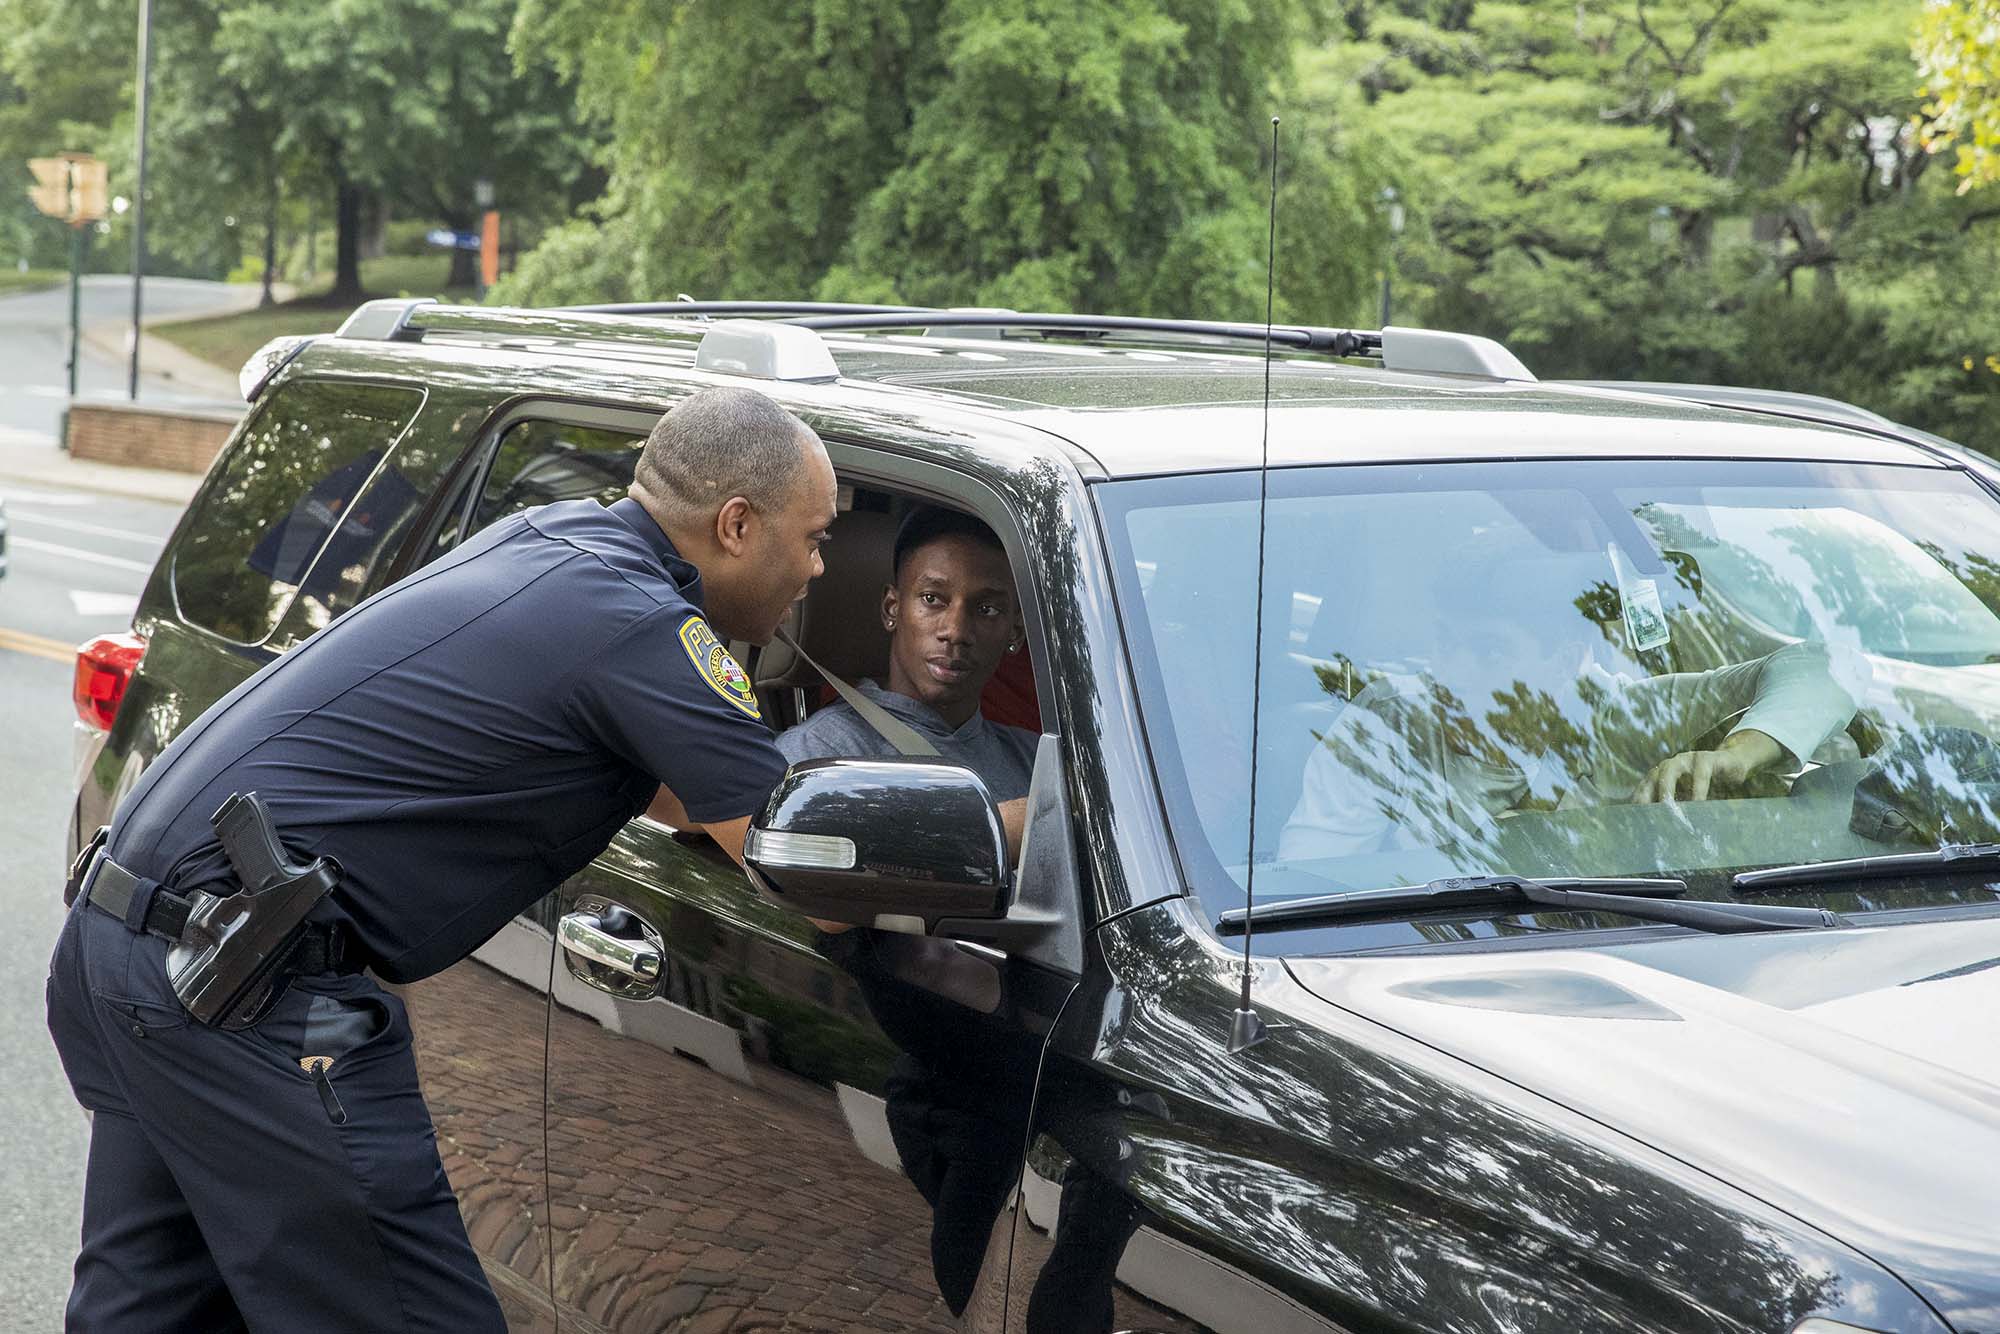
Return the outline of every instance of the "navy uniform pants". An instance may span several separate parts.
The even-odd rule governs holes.
[[[502,1314],[472,1250],[436,1150],[433,1128],[419,1089],[402,1001],[360,974],[297,978],[266,1021],[237,1033],[192,1021],[170,990],[164,965],[168,944],[78,900],[57,942],[48,987],[49,1025],[73,1090],[92,1117],[82,1233],[65,1327],[73,1331],[450,1331],[504,1330]],[[301,1062],[330,1056],[318,1079]]]

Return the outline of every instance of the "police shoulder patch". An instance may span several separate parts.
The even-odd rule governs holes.
[[[749,677],[700,615],[690,615],[679,625],[678,636],[700,678],[721,697],[747,716],[761,721],[762,715]]]

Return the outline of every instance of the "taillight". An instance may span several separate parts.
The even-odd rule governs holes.
[[[133,672],[146,652],[146,639],[133,633],[123,632],[97,637],[78,648],[72,698],[78,715],[85,724],[101,730],[110,730]]]

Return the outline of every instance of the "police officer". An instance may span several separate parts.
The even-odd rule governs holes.
[[[821,566],[819,548],[835,515],[835,480],[822,443],[801,421],[755,391],[715,387],[676,405],[646,440],[627,500],[562,502],[515,515],[359,607],[243,683],[185,730],[123,803],[62,930],[51,965],[48,1020],[76,1097],[93,1114],[81,1245],[67,1315],[75,1330],[486,1331],[504,1327],[440,1164],[400,1001],[360,969],[401,984],[443,970],[596,856],[625,822],[648,808],[677,826],[703,828],[740,861],[746,826],[785,769],[727,639],[765,643]],[[235,894],[238,875],[209,821],[230,795],[255,791],[267,807],[291,862],[334,858],[339,881],[288,937],[280,993],[246,1028],[194,1020],[169,982],[167,958],[187,956],[185,918],[209,895]]]

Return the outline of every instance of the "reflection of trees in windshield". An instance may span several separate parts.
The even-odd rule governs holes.
[[[1978,552],[1964,552],[1964,564],[1953,559],[1939,543],[1922,539],[1915,544],[1935,561],[1975,597],[1990,613],[2000,608],[2000,561]],[[1981,661],[1993,662],[1996,655],[1988,654]]]
[[[1492,692],[1498,708],[1485,716],[1497,736],[1521,752],[1555,760],[1565,775],[1579,772],[1586,763],[1590,744],[1587,735],[1562,714],[1558,701],[1545,692],[1532,690],[1524,682],[1516,681],[1511,686]],[[1521,803],[1521,808],[1554,809],[1568,788],[1562,783],[1552,783],[1545,793],[1533,793]]]

